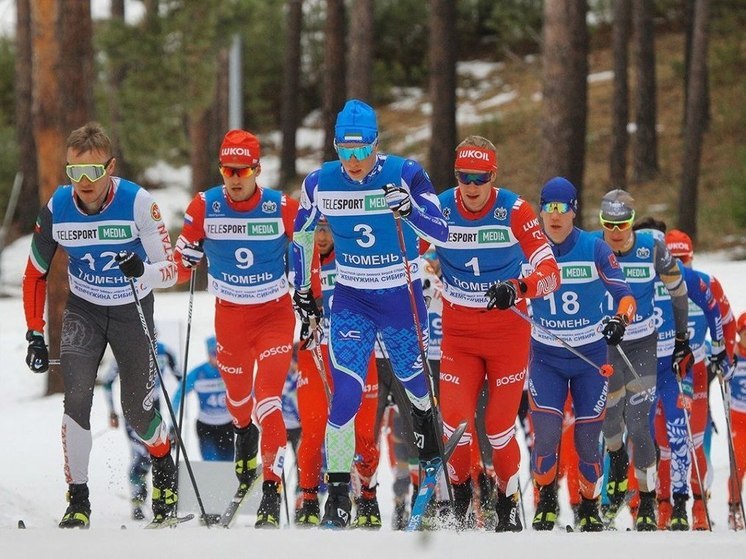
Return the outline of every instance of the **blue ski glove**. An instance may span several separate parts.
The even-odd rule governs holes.
[[[123,275],[128,278],[140,278],[144,273],[144,264],[139,255],[133,252],[121,251],[115,258]]]
[[[48,349],[45,343],[44,337],[42,333],[30,330],[26,334],[26,340],[29,342],[27,351],[26,362],[27,366],[35,373],[43,373],[47,371],[49,367],[49,362]]]
[[[386,202],[392,212],[397,212],[401,217],[406,218],[411,214],[412,208],[412,202],[409,192],[402,186],[390,183],[383,186],[384,194]]]
[[[605,324],[602,330],[602,334],[606,340],[607,345],[612,346],[616,346],[622,341],[627,325],[627,317],[624,315],[617,315],[603,319]]]

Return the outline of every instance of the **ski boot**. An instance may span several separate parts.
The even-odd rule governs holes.
[[[497,519],[496,532],[521,532],[523,528],[520,518],[518,508],[518,492],[510,496],[505,495],[499,488],[498,490],[496,507]]]
[[[349,495],[349,474],[328,474],[328,496],[325,505],[325,511],[321,523],[321,528],[340,529],[344,529],[349,527],[352,504]]]
[[[152,457],[152,502],[153,522],[157,523],[162,521],[167,517],[172,516],[175,512],[178,499],[177,490],[177,472],[176,467],[170,453],[160,458]]]
[[[295,525],[298,527],[315,527],[319,525],[321,517],[318,495],[318,486],[312,488],[303,490],[301,499],[296,507],[295,516]]]
[[[252,423],[242,429],[234,428],[236,436],[235,443],[235,471],[239,482],[241,486],[251,487],[257,476],[257,456],[258,450],[259,432],[256,426]]]
[[[671,512],[670,525],[670,529],[673,531],[689,531],[689,525],[687,513],[687,508],[688,494],[674,494],[673,498],[674,504]],[[659,505],[659,517],[664,516]],[[660,518],[659,519],[659,529],[661,523]]]
[[[270,480],[263,481],[262,492],[262,498],[257,513],[257,519],[255,523],[255,528],[279,528],[280,520],[281,490],[281,486],[278,482]]]
[[[619,508],[623,505],[628,488],[627,472],[628,472],[629,461],[626,449],[623,445],[621,448],[615,451],[609,451],[610,461],[609,477],[607,485],[607,494],[609,499],[608,514],[610,516],[615,517]]]
[[[694,494],[693,497],[694,501],[692,511],[692,530],[697,531],[705,531],[709,530],[707,518],[707,512],[701,495]]]
[[[741,513],[740,503],[729,503],[729,512],[728,523],[731,530],[737,531],[745,529],[744,519]]]
[[[656,500],[654,491],[646,492],[640,491],[640,502],[635,522],[635,527],[637,531],[657,531],[657,524],[655,514],[655,508]]]
[[[409,519],[409,515],[406,501],[404,497],[399,497],[395,499],[394,506],[394,510],[392,520],[392,530],[397,531],[402,531],[407,527]]]
[[[426,466],[435,459],[440,460],[438,443],[435,429],[433,412],[432,408],[425,411],[412,407],[412,416],[414,436],[417,443],[420,464],[424,470]]]
[[[550,531],[554,528],[558,515],[558,505],[556,492],[556,488],[554,484],[548,484],[550,485],[538,486],[536,488],[539,494],[539,501],[537,506],[535,515],[532,522],[533,529],[539,531]]]
[[[381,515],[375,494],[372,498],[367,498],[361,497],[356,500],[356,515],[352,525],[355,528],[372,529],[376,530],[382,528]]]
[[[59,528],[76,528],[89,529],[91,510],[89,499],[89,490],[86,483],[82,484],[70,484],[67,494],[67,500],[69,504],[59,524]]]
[[[465,482],[452,484],[454,500],[453,505],[450,511],[454,529],[463,530],[468,528],[470,524],[467,514],[472,501],[473,493],[472,488],[471,479],[467,478]]]
[[[144,499],[136,498],[131,500],[132,507],[132,511],[131,516],[133,520],[144,520],[145,516],[142,508],[144,504]]]
[[[599,513],[599,499],[587,499],[583,497],[577,509],[577,522],[576,524],[581,532],[596,532],[603,531],[604,526]]]
[[[482,470],[477,477],[477,484],[479,495],[479,504],[481,519],[481,524],[483,528],[489,531],[493,531],[496,524],[495,503],[495,479]]]

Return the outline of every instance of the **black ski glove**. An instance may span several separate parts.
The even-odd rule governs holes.
[[[605,324],[602,330],[602,334],[606,340],[608,346],[616,346],[622,341],[627,325],[627,317],[624,315],[616,315],[609,318],[608,317],[604,320]]]
[[[319,324],[322,314],[310,290],[304,291],[296,290],[293,295],[293,306],[301,322],[309,325],[312,318]]]
[[[26,340],[29,341],[26,359],[26,363],[30,370],[36,373],[43,373],[47,371],[49,367],[49,361],[48,350],[42,333],[30,330],[26,334]]]
[[[491,310],[495,308],[505,310],[515,305],[519,292],[522,294],[527,291],[527,286],[522,282],[516,279],[512,279],[494,284],[486,291],[486,297],[489,299],[487,309]]]
[[[683,378],[693,363],[693,354],[689,345],[688,337],[688,333],[682,335],[676,334],[673,357],[673,369],[679,379]]]
[[[128,278],[140,278],[144,273],[144,264],[139,255],[133,252],[122,251],[116,256],[116,260],[123,275]]]

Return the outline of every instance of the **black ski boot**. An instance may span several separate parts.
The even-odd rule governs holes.
[[[300,507],[296,509],[295,516],[295,523],[298,528],[307,528],[319,526],[321,517],[318,497],[310,499],[304,498]]]
[[[412,406],[412,417],[415,442],[419,452],[419,460],[423,469],[435,460],[440,460],[440,456],[434,421],[434,417],[432,407],[424,412]]]
[[[640,500],[635,527],[637,531],[657,531],[657,524],[655,512],[656,498],[655,491],[646,492],[640,491]]]
[[[556,492],[556,487],[554,483],[537,487],[539,494],[539,500],[537,506],[535,515],[532,522],[533,529],[539,531],[549,531],[553,530],[558,517],[559,510]]]
[[[250,487],[257,478],[257,456],[258,450],[259,432],[256,426],[252,422],[246,427],[241,429],[235,428],[234,430],[236,435],[235,444],[235,470],[239,483],[243,486]]]
[[[162,522],[167,517],[172,516],[175,512],[178,499],[177,490],[177,471],[173,459],[169,453],[160,458],[152,457],[152,500],[153,522]]]
[[[497,520],[496,532],[519,532],[523,530],[518,509],[518,492],[510,496],[505,495],[502,491],[498,489],[498,493],[496,506]]]
[[[599,513],[599,499],[587,499],[583,497],[579,506],[578,507],[578,517],[577,526],[581,532],[598,532],[603,531],[604,526]]]
[[[67,494],[67,500],[69,504],[59,524],[59,528],[76,528],[89,529],[90,521],[91,510],[89,498],[89,490],[86,483],[82,484],[70,484]]]
[[[328,475],[328,496],[325,505],[325,511],[321,523],[321,528],[340,529],[344,529],[349,526],[351,513],[352,503],[349,496],[349,484],[350,474],[345,474],[333,473]]]
[[[467,515],[472,501],[473,493],[471,479],[467,478],[466,482],[452,485],[454,498],[453,509],[453,513],[454,527],[458,530],[464,530],[470,527],[470,520]]]
[[[673,494],[673,507],[670,522],[670,529],[673,531],[688,531],[690,527],[688,519],[687,508],[688,494]]]
[[[628,455],[624,444],[621,448],[615,451],[609,451],[610,463],[609,476],[607,484],[607,493],[609,500],[609,505],[606,513],[608,518],[615,518],[619,509],[624,503],[628,487],[628,482],[627,478],[629,463]]]
[[[356,528],[372,529],[376,530],[382,527],[380,508],[375,496],[371,498],[365,498],[361,497],[356,500],[356,515],[354,520],[352,526]]]
[[[392,520],[392,530],[397,531],[402,531],[407,527],[409,519],[409,514],[407,509],[407,505],[405,497],[396,497],[394,504],[394,510]]]
[[[255,528],[279,528],[280,520],[281,490],[281,486],[277,481],[268,480],[263,482],[262,491],[263,495],[257,513],[257,519],[255,523]]]

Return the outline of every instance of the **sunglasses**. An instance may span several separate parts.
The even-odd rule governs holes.
[[[376,144],[375,142],[357,147],[343,147],[336,144],[335,141],[335,149],[341,160],[349,161],[354,156],[359,161],[365,159],[371,155]]]
[[[102,178],[106,174],[106,170],[113,159],[111,157],[105,164],[68,164],[65,168],[66,175],[74,182],[80,182],[85,176],[90,182],[95,182]]]
[[[573,208],[571,208],[570,204],[562,202],[551,202],[541,205],[541,212],[551,213],[556,211],[560,214],[564,214],[569,212]]]
[[[256,167],[246,167],[240,168],[228,167],[220,165],[219,167],[220,173],[224,178],[229,178],[235,175],[236,176],[241,179],[251,177],[254,173],[256,171]]]
[[[634,211],[630,219],[622,221],[611,221],[603,219],[603,217],[600,217],[600,224],[605,230],[612,231],[616,228],[620,231],[625,231],[631,228],[633,224],[634,220]]]
[[[456,171],[455,174],[457,180],[462,184],[468,184],[483,185],[491,181],[492,176],[492,172],[480,173],[471,173]]]

